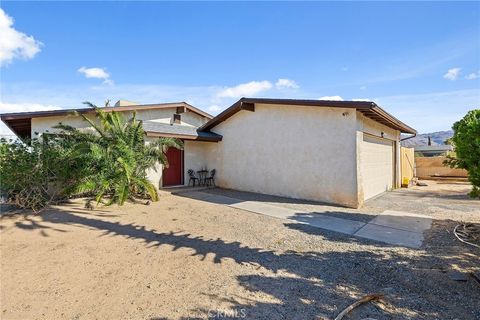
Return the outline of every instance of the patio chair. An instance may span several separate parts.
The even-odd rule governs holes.
[[[215,178],[216,170],[214,169],[212,169],[210,173],[210,176],[206,178],[206,181],[205,182],[207,186],[210,186],[210,184],[213,184],[214,187],[216,187],[215,182]]]
[[[199,182],[199,178],[195,176],[194,170],[190,169],[187,172],[189,176],[189,181],[188,186],[190,186],[190,183],[193,182],[193,186],[194,188],[197,182],[198,180]]]

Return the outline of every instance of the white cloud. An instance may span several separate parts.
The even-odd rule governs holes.
[[[476,79],[480,77],[480,71],[477,72],[475,73],[476,72],[468,74],[465,78],[469,80],[472,80]]]
[[[319,98],[319,100],[323,100],[338,101],[342,101],[344,100],[341,96],[335,95],[337,96],[324,96]]]
[[[366,90],[367,88],[367,86],[362,86],[361,85],[360,90]]]
[[[110,77],[110,75],[104,70],[106,69],[99,68],[95,68],[97,67],[91,68],[81,67],[81,68],[77,70],[82,73],[88,78],[94,78],[105,79]]]
[[[209,112],[215,114],[221,111],[222,109],[223,111],[223,107],[217,105],[213,105],[208,108],[208,110]]]
[[[113,85],[113,81],[110,78],[110,74],[103,68],[101,68],[95,67],[91,68],[82,67],[78,69],[78,72],[84,74],[86,78],[92,78],[103,79],[105,84]]]
[[[34,38],[16,30],[13,27],[14,20],[9,16],[0,8],[0,35],[1,33],[0,42],[0,66],[6,65],[12,62],[14,59],[18,58],[26,60],[31,59],[39,52],[42,45],[42,43],[34,39]]]
[[[295,81],[288,79],[278,79],[278,80],[275,84],[275,86],[279,89],[289,88],[292,89],[298,89],[299,87],[299,86]]]
[[[241,84],[234,87],[227,87],[218,92],[217,95],[218,98],[238,98],[246,96],[253,96],[260,92],[268,90],[272,88],[271,82],[267,81],[252,81],[247,83]]]
[[[452,81],[457,80],[460,74],[461,68],[452,68],[448,70],[447,73],[444,74],[443,78],[447,79]]]

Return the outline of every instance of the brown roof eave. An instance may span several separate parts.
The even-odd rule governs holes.
[[[230,117],[241,110],[242,110],[242,104],[246,98],[242,98],[231,106],[203,125],[198,129],[204,131],[209,130]]]
[[[376,113],[381,117],[390,123],[392,127],[394,127],[403,133],[416,134],[417,132],[416,130],[411,127],[407,125],[390,114],[377,105],[375,104],[373,108],[372,107],[372,111]]]
[[[228,108],[205,124],[199,128],[202,130],[209,130],[230,117],[234,114],[243,109],[242,105],[246,103],[251,104],[259,103],[272,104],[279,104],[305,106],[329,107],[350,108],[355,109],[361,112],[365,115],[369,113],[375,114],[375,120],[404,133],[416,133],[416,130],[408,126],[385,111],[373,102],[367,101],[338,101],[316,100],[283,99],[257,98],[241,98],[241,99]]]

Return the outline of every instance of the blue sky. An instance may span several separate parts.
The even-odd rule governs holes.
[[[242,96],[320,99],[369,99],[421,132],[446,130],[469,110],[480,107],[480,2],[420,2],[416,3],[356,2],[280,2],[207,3],[199,2],[19,2],[1,1],[0,30],[0,38],[1,92],[0,112],[26,111],[78,107],[87,99],[102,106],[105,100],[125,99],[142,103],[185,101],[215,115]]]

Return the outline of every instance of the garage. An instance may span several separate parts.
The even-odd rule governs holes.
[[[362,177],[362,183],[364,195],[364,201],[393,188],[394,174],[394,154],[393,141],[377,137],[364,133],[360,151],[360,165]]]

